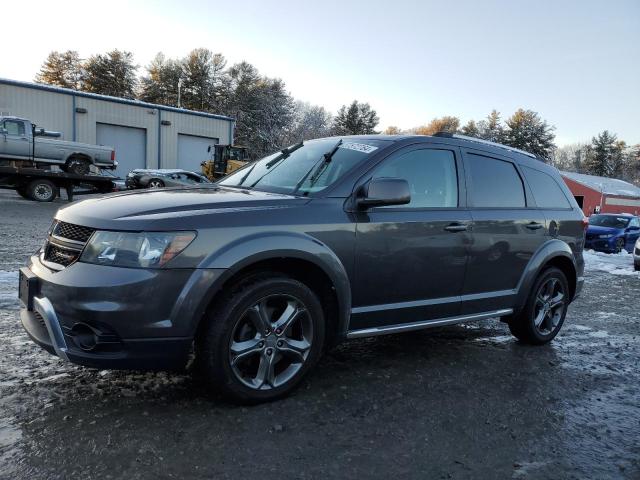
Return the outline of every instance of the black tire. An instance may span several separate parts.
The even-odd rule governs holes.
[[[535,345],[540,345],[548,343],[557,335],[563,324],[570,300],[570,292],[568,282],[564,273],[556,267],[549,267],[541,272],[534,283],[524,308],[519,314],[511,316],[507,321],[511,334],[524,343]],[[561,292],[563,296],[563,305],[555,309],[548,309],[549,313],[545,314],[549,305],[553,304],[552,300]],[[545,290],[553,281],[558,289],[553,291],[546,302],[541,302],[541,298],[546,298]],[[540,319],[540,315],[543,315],[540,325],[536,324]]]
[[[153,178],[149,180],[147,184],[147,188],[152,189],[159,188],[163,188],[166,186],[165,185],[164,181],[158,178]]]
[[[58,188],[54,183],[46,179],[40,179],[38,180],[33,180],[26,188],[26,193],[30,199],[41,202],[52,202],[58,195]]]
[[[91,163],[87,159],[78,157],[71,157],[65,164],[64,170],[68,173],[79,175],[86,175],[90,173],[90,167]]]
[[[238,403],[253,404],[270,401],[286,396],[298,385],[320,357],[325,337],[325,322],[322,306],[316,294],[304,284],[291,278],[272,273],[254,276],[239,283],[209,310],[196,341],[196,360],[199,372],[208,386],[222,393],[227,398]],[[296,299],[303,308],[290,316],[300,319],[291,322],[290,327],[276,330],[277,323],[270,323],[273,330],[263,337],[257,330],[249,330],[244,338],[237,339],[239,327],[246,328],[255,322],[247,320],[249,312],[263,303],[280,297]],[[296,353],[286,348],[291,340],[296,322],[300,322],[299,332],[303,332],[301,324],[310,325],[312,334],[303,360],[295,363],[288,354]],[[260,342],[247,354],[239,354],[232,358],[232,343],[237,345],[248,342]],[[256,372],[255,379],[250,375],[243,379],[238,372],[242,361],[248,362],[247,367],[255,366]],[[264,374],[259,387],[253,383],[258,382],[263,362],[274,367],[266,367],[267,372],[273,372],[272,380],[268,380],[269,373]],[[274,341],[281,348],[280,338],[286,340],[285,349],[275,348]],[[285,378],[279,385],[278,376]],[[307,341],[305,334],[301,333],[303,341]],[[278,315],[278,310],[274,309],[273,314]],[[276,376],[277,367],[281,369]],[[242,360],[235,362],[242,355]]]

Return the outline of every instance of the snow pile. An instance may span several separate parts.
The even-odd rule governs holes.
[[[603,271],[614,275],[633,276],[640,278],[640,272],[634,271],[634,266],[633,255],[623,250],[620,254],[608,254],[591,250],[584,250],[585,268],[586,272],[593,271]]]

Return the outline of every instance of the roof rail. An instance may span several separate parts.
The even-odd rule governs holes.
[[[535,159],[539,159],[541,158],[532,153],[516,148],[490,141],[473,137],[459,134],[455,134],[450,132],[442,131],[432,135],[438,137],[443,137],[452,138],[470,141],[486,145],[488,145],[507,150],[512,152],[516,152],[530,157]]]

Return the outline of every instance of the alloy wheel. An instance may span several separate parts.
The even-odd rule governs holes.
[[[566,294],[563,284],[556,278],[552,277],[547,280],[539,287],[534,307],[534,324],[537,331],[542,335],[549,335],[555,330],[563,315],[566,307]]]
[[[301,300],[290,295],[274,294],[261,299],[243,312],[233,329],[229,344],[229,361],[234,375],[247,387],[258,390],[266,390],[282,386],[294,377],[304,365],[310,353],[313,340],[313,323],[308,310]]]

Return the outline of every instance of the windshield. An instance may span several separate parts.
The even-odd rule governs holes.
[[[381,147],[385,143],[379,140],[361,139],[351,140],[335,138],[306,141],[302,144],[297,144],[261,159],[244,168],[233,173],[221,180],[218,184],[280,193],[309,195],[323,190],[333,184],[347,172]]]
[[[589,223],[590,225],[606,227],[620,229],[626,228],[631,218],[627,217],[610,215],[592,215],[589,219]]]

